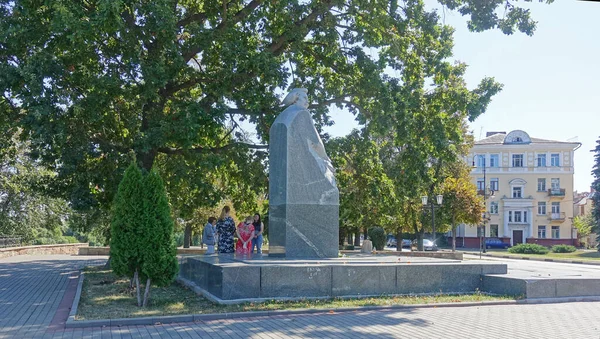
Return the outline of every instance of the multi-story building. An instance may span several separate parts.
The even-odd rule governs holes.
[[[483,139],[476,142],[469,156],[466,160],[474,165],[471,176],[480,194],[484,194],[487,212],[483,225],[462,225],[457,232],[457,244],[467,247],[479,247],[482,231],[486,238],[491,237],[499,238],[504,242],[514,245],[521,243],[536,243],[546,246],[557,244],[572,244],[577,240],[572,227],[573,207],[572,199],[574,167],[574,151],[582,145],[577,142],[565,142],[532,138],[525,131],[515,130],[507,134],[503,132],[491,132]]]

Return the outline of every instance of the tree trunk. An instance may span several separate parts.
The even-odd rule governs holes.
[[[139,275],[137,269],[134,275],[136,284],[136,291],[137,297],[138,307],[141,307],[142,305],[140,290]]]
[[[353,243],[353,239],[352,236],[353,236],[352,232],[349,232],[347,238],[347,244],[350,245]]]
[[[456,227],[454,220],[454,217],[452,217],[451,228],[452,226],[452,251],[455,252],[456,250],[456,236],[457,232]]]
[[[152,279],[148,278],[146,284],[146,286],[145,290],[143,303],[142,307],[146,307],[148,302],[150,292],[151,280]]]
[[[105,265],[104,264],[104,269],[109,270],[111,269],[111,257],[109,257]]]
[[[367,240],[368,238],[368,229],[366,226],[363,230],[364,238],[364,240]]]
[[[191,243],[192,231],[191,225],[188,223],[187,222],[184,231],[184,238],[183,247],[186,248],[190,248]]]
[[[358,229],[355,235],[354,244],[354,246],[360,247],[360,232]]]
[[[397,231],[395,236],[397,241],[397,245],[396,250],[401,252],[402,250],[402,231],[401,229],[397,230]]]

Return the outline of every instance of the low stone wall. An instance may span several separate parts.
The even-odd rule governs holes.
[[[435,252],[431,251],[413,251],[409,252],[391,251],[379,251],[374,254],[379,256],[392,255],[406,257],[422,257],[442,259],[463,260],[463,252],[453,252],[439,251]],[[359,254],[361,250],[342,250],[341,253],[344,254]]]
[[[0,248],[0,258],[4,258],[19,255],[40,255],[63,254],[78,254],[80,248],[89,245],[85,243],[76,243],[74,244],[64,244],[44,245],[28,246],[8,248]]]
[[[80,247],[78,254],[81,255],[97,255],[108,256],[110,251],[110,247]],[[177,248],[177,255],[200,255],[205,253],[207,249],[195,248]],[[267,254],[269,250],[263,250],[263,253]]]

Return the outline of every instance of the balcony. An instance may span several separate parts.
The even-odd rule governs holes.
[[[548,189],[548,196],[553,197],[557,197],[561,198],[565,197],[566,191],[564,188],[550,188],[552,189]]]
[[[549,220],[554,221],[562,222],[565,221],[566,217],[565,212],[560,212],[556,213],[548,213]]]

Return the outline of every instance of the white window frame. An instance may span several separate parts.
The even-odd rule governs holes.
[[[522,219],[522,211],[514,211],[514,221],[515,223],[519,223],[523,222]]]
[[[511,222],[512,222],[513,218],[513,211],[508,211],[508,221]]]
[[[551,207],[551,213],[556,214],[560,213],[560,202],[552,202]]]
[[[491,202],[490,205],[490,214],[497,214],[499,213],[498,204],[497,202]]]
[[[490,237],[498,237],[499,235],[499,225],[497,224],[490,224]]]
[[[490,189],[497,192],[499,189],[499,179],[497,178],[493,178],[491,179],[490,180]]]
[[[545,239],[546,237],[546,226],[544,225],[539,225],[538,228],[538,238]]]
[[[552,239],[560,239],[560,226],[553,226],[551,227]]]
[[[523,198],[523,186],[513,186],[511,189],[511,197],[514,198],[519,199]],[[516,191],[518,191],[520,192],[519,196],[515,196]]]
[[[559,167],[560,165],[560,153],[552,153],[550,156],[551,162],[551,166],[554,167]]]
[[[551,178],[551,189],[554,190],[560,190],[560,178]]]
[[[484,178],[478,178],[477,180],[476,187],[477,185],[477,190],[480,191],[484,190],[485,188],[485,183],[483,179]]]
[[[518,154],[512,154],[512,167],[517,168],[523,168],[524,166],[524,154],[520,153]],[[516,166],[516,160],[520,160],[520,166]]]
[[[537,185],[537,191],[540,192],[546,191],[546,178],[538,178]],[[543,183],[543,186],[540,185],[540,183]]]
[[[536,162],[536,166],[539,167],[547,167],[547,158],[546,154],[538,154],[537,157]]]
[[[490,163],[489,167],[499,168],[499,154],[490,154]]]
[[[547,213],[547,205],[545,201],[539,201],[538,204],[538,215],[546,215]]]

